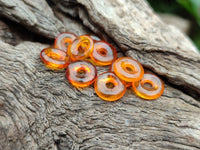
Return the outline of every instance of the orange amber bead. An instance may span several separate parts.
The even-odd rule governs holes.
[[[136,94],[137,95],[142,98],[145,99],[150,100],[155,99],[161,96],[164,90],[164,84],[162,80],[160,78],[153,74],[149,73],[145,73],[143,77],[140,81],[134,82],[133,81],[132,87],[133,85],[133,89]]]
[[[114,72],[113,64],[114,64],[113,62],[110,66],[109,70],[110,72]],[[126,87],[128,87],[132,86],[132,82],[124,82],[126,83]]]
[[[107,72],[100,74],[95,81],[94,87],[97,95],[104,100],[109,101],[115,101],[121,98],[124,94],[126,90],[126,88],[125,83],[118,78],[114,73],[110,72]]]
[[[94,45],[92,38],[86,35],[82,35],[82,36],[77,37],[68,48],[68,54],[70,57],[72,61],[85,59],[92,53]]]
[[[116,60],[117,56],[117,53],[114,47],[108,43],[104,41],[99,41],[94,43],[94,48],[92,53],[91,53],[90,57],[92,61],[95,65],[104,66],[106,66],[112,64],[113,61]]]
[[[73,62],[69,64],[67,69],[66,70],[66,76],[67,78],[73,86],[80,87],[86,87],[93,83],[97,76],[97,71],[95,66],[94,66],[90,63],[86,61],[76,61],[74,62]]]
[[[144,71],[144,70],[141,64],[137,61],[129,57],[121,57],[119,58],[115,61],[113,65],[114,69],[114,73],[121,79],[127,82],[133,82],[138,81],[143,77]]]
[[[58,49],[61,49],[67,52],[67,51],[69,44],[70,44],[75,40],[77,36],[75,34],[67,32],[63,33],[62,33],[57,36],[54,43],[54,47]]]
[[[42,61],[45,65],[47,67],[54,70],[60,70],[66,68],[69,62],[69,57],[67,56],[65,51],[59,49],[53,48],[46,48],[42,50],[40,54],[40,57]]]

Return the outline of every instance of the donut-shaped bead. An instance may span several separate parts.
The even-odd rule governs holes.
[[[54,43],[54,47],[58,49],[61,49],[67,52],[68,46],[75,40],[77,36],[75,34],[68,32],[64,32],[66,33],[62,33],[57,36]]]
[[[113,62],[110,66],[109,70],[110,72],[114,72],[113,64],[114,64]],[[124,82],[126,83],[126,87],[131,87],[132,86],[132,82]]]
[[[86,35],[82,35],[82,36],[77,37],[68,48],[68,54],[72,61],[78,60],[82,60],[85,59],[92,53],[94,45],[92,38]]]
[[[47,67],[53,70],[61,70],[65,68],[66,68],[69,62],[69,58],[66,53],[65,51],[59,49],[53,48],[47,48],[43,49],[40,53],[40,57],[42,61],[45,65]]]
[[[93,64],[101,66],[106,66],[112,64],[113,61],[116,60],[117,56],[117,53],[114,47],[108,43],[104,41],[99,41],[94,43],[94,47],[93,51],[90,56],[91,60],[92,60]]]
[[[97,76],[97,71],[95,66],[94,66],[90,63],[86,61],[75,61],[71,63],[70,63],[67,68],[66,71],[66,76],[69,81],[73,86],[78,87],[86,87],[93,83]]]
[[[153,74],[149,73],[145,73],[143,77],[140,81],[134,82],[133,81],[132,87],[133,85],[133,89],[137,96],[138,96],[144,99],[151,100],[156,99],[161,96],[164,90],[164,84],[162,80],[160,78]]]
[[[143,77],[144,71],[144,70],[141,64],[137,61],[129,57],[121,57],[119,58],[115,61],[113,65],[114,69],[114,73],[121,79],[127,82],[134,82],[138,81]]]
[[[109,101],[115,101],[121,98],[124,94],[126,90],[126,88],[125,83],[118,78],[114,73],[110,72],[107,72],[100,74],[95,81],[94,87],[97,95],[104,100]]]

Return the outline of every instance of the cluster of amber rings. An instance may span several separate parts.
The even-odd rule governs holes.
[[[66,69],[66,76],[68,80],[73,86],[78,87],[86,87],[90,85],[94,82],[94,87],[97,95],[104,100],[110,101],[114,101],[119,99],[125,94],[126,88],[131,86],[136,95],[144,99],[151,100],[155,99],[161,96],[164,90],[164,86],[163,82],[160,78],[155,75],[151,73],[145,73],[142,65],[137,61],[129,57],[121,57],[117,59],[117,53],[114,47],[106,41],[102,40],[96,36],[92,35],[82,35],[77,37],[76,35],[72,33],[67,32],[65,33],[59,34],[55,40],[54,47],[46,48],[41,51],[40,57],[45,66],[53,70],[59,70]],[[97,71],[96,66],[110,66],[109,72],[101,73],[97,78]]]

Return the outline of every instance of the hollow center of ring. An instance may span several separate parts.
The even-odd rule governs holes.
[[[124,70],[129,73],[134,74],[138,71],[135,70],[135,67],[133,65],[127,64],[126,66],[125,64]]]
[[[89,49],[90,43],[88,40],[83,40],[78,47],[77,51],[78,49],[78,55],[82,55]]]
[[[102,56],[106,56],[107,54],[107,50],[103,48],[101,48],[96,51]]]
[[[150,91],[153,91],[157,89],[153,84],[151,81],[147,80],[142,82],[141,83],[143,88]]]
[[[148,88],[153,88],[152,84],[148,82],[146,82],[145,81],[144,86]]]
[[[65,41],[63,42],[65,47],[68,48],[68,47],[71,42],[71,40],[67,38],[68,39],[63,40]]]
[[[115,86],[113,82],[108,81],[106,84],[106,87],[109,89],[113,89]]]
[[[78,55],[83,55],[85,51],[86,48],[81,45],[78,47]]]
[[[85,68],[79,68],[77,71],[77,77],[82,78],[84,78],[86,74],[86,72]]]

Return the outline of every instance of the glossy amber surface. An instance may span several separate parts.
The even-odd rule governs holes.
[[[40,53],[40,57],[42,61],[45,65],[47,67],[53,70],[61,70],[65,68],[66,68],[69,62],[69,58],[66,53],[65,51],[59,49],[53,48],[47,48],[43,49]]]
[[[62,33],[57,36],[54,43],[54,47],[58,49],[61,49],[67,52],[68,46],[75,40],[77,36],[75,34],[68,32],[64,32],[66,33]]]
[[[94,47],[93,51],[90,56],[91,60],[92,60],[93,64],[101,66],[104,66],[111,65],[114,60],[116,60],[117,56],[117,53],[114,47],[108,43],[104,41],[99,41],[94,43]]]
[[[83,35],[78,37],[72,42],[73,43],[69,45],[68,50],[68,54],[70,57],[72,61],[78,60],[82,60],[87,58],[92,53],[94,45],[93,41],[91,37],[86,35]]]
[[[97,71],[95,66],[90,63],[86,61],[75,61],[71,63],[70,63],[67,68],[66,71],[66,76],[67,78],[73,86],[78,87],[86,87],[93,83],[97,76]]]
[[[144,99],[151,100],[156,99],[161,96],[164,90],[164,86],[163,82],[160,78],[153,74],[149,73],[145,73],[143,77],[140,81],[134,82],[133,81],[132,87],[133,85],[133,89],[137,96],[138,96]]]
[[[143,77],[144,71],[144,70],[141,64],[137,61],[129,57],[121,57],[119,58],[115,61],[113,65],[114,69],[114,73],[121,79],[127,82],[134,82],[138,81]]]
[[[113,62],[110,66],[109,70],[110,72],[114,72],[113,64],[114,64]],[[132,82],[124,82],[126,83],[126,87],[131,87],[132,86]]]
[[[110,72],[107,72],[100,74],[95,81],[94,87],[97,95],[104,100],[109,101],[115,101],[121,98],[124,94],[126,90],[126,88],[125,83],[118,78],[114,73]]]

